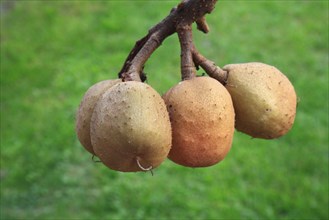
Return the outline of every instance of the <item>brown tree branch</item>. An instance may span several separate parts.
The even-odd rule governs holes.
[[[206,24],[204,20],[205,14],[210,13],[214,8],[217,0],[183,0],[177,7],[173,8],[168,16],[159,23],[149,30],[148,34],[140,40],[136,42],[135,47],[131,51],[128,56],[120,72],[119,73],[119,77],[123,79],[123,81],[142,81],[140,77],[144,75],[143,72],[144,65],[151,55],[161,44],[166,38],[174,33],[179,29],[178,27],[190,26],[193,22],[197,21]],[[207,28],[201,28],[204,32]]]

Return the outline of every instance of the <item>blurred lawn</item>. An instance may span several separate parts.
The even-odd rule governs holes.
[[[75,111],[86,89],[100,80],[115,78],[134,42],[146,34],[149,28],[166,16],[178,1],[17,1],[11,10],[1,10],[1,219],[233,219],[328,219],[328,1],[219,1],[215,10],[207,19],[212,31],[207,35],[195,31],[196,44],[201,52],[221,66],[229,63],[259,61],[274,65],[284,72],[294,84],[300,100],[296,122],[291,132],[281,139],[270,141],[254,139],[236,132],[232,150],[224,161],[210,168],[192,169],[179,166],[167,160],[155,172],[154,177],[147,173],[121,173],[110,170],[98,163],[93,163],[90,156],[77,141],[74,130]],[[176,35],[166,40],[147,63],[148,82],[161,94],[179,81],[179,47]]]

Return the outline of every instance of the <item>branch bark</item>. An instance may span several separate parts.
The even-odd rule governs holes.
[[[215,6],[217,0],[183,0],[177,7],[173,8],[168,16],[159,23],[149,30],[148,34],[137,42],[125,61],[123,67],[119,73],[119,77],[124,81],[145,81],[145,76],[143,72],[144,65],[151,55],[161,44],[167,37],[173,34],[182,27],[190,26],[193,22],[197,22],[199,29],[204,32],[208,32],[209,30],[208,26],[205,20],[205,15],[211,13]],[[184,49],[182,51],[188,49],[184,45]]]

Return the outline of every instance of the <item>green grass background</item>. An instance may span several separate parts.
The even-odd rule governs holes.
[[[115,78],[134,42],[146,34],[148,29],[165,17],[178,1],[16,1],[12,9],[1,12],[1,219],[316,219],[328,219],[328,1],[219,1],[213,13],[207,17],[212,31],[207,35],[194,31],[195,43],[201,52],[220,66],[231,63],[258,61],[274,65],[287,75],[295,87],[300,101],[294,127],[287,135],[277,140],[269,141],[251,138],[236,131],[232,149],[224,161],[210,168],[194,169],[179,166],[168,160],[155,170],[153,176],[149,173],[121,173],[110,170],[101,164],[93,162],[89,153],[82,148],[77,139],[74,131],[75,113],[85,91],[93,84],[104,79]],[[179,47],[177,36],[173,35],[164,42],[147,63],[148,83],[161,94],[180,80]]]

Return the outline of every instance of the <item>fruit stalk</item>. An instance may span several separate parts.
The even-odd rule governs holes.
[[[196,69],[193,60],[192,52],[193,46],[192,29],[191,25],[185,25],[183,26],[179,26],[177,29],[177,33],[179,38],[181,49],[181,70],[182,80],[186,80],[194,78],[196,75]]]
[[[169,15],[156,25],[150,29],[147,35],[138,41],[136,43],[134,47],[129,54],[125,61],[123,66],[118,75],[124,81],[145,81],[146,79],[143,69],[146,62],[154,51],[158,48],[165,39],[179,30],[178,26],[179,27],[190,25],[194,22],[196,22],[199,30],[205,33],[209,32],[209,28],[207,24],[205,19],[205,15],[211,13],[215,6],[217,0],[183,0],[178,6],[172,9]]]
[[[203,56],[196,48],[193,42],[192,27],[191,25],[185,25],[177,28],[177,32],[179,39],[181,47],[181,70],[182,80],[187,80],[192,78],[196,76],[196,67],[201,66],[209,76],[217,80],[225,86],[228,76],[228,72],[222,69],[218,66],[212,61]]]
[[[209,60],[206,58],[193,46],[192,54],[193,56],[193,60],[196,67],[201,66],[209,76],[217,80],[224,85],[226,84],[228,76],[228,72],[222,69],[218,66],[213,61]]]

